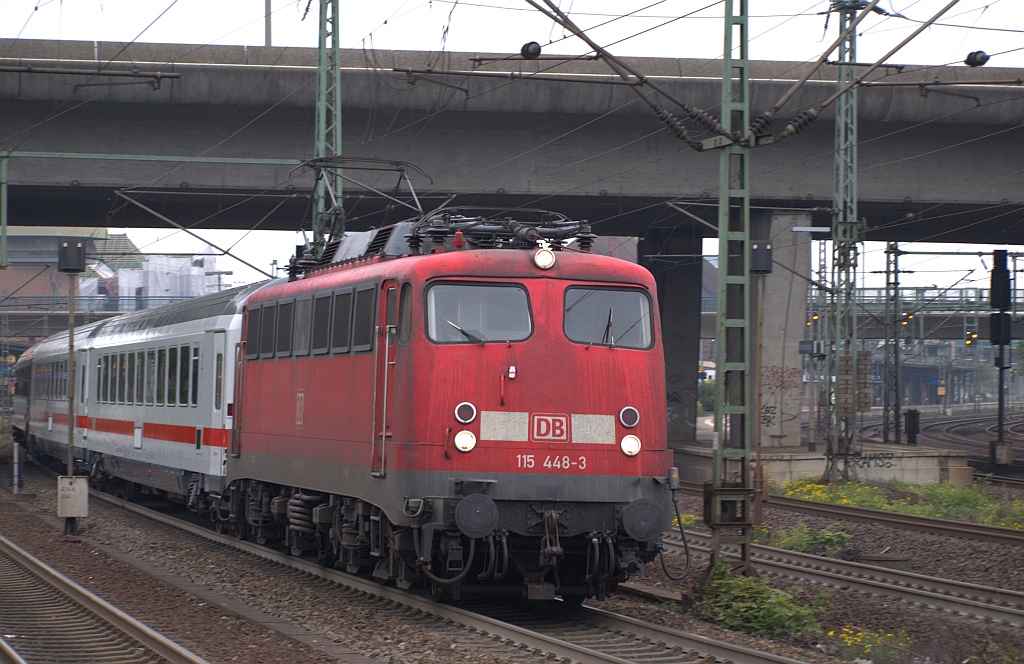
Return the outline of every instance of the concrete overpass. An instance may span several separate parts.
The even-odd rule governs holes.
[[[670,403],[670,441],[692,441],[700,324],[701,238],[715,235],[719,156],[713,151],[695,152],[672,136],[602,62],[494,61],[468,54],[358,52],[343,59],[344,154],[354,157],[402,160],[417,165],[430,178],[413,173],[413,182],[426,208],[441,204],[544,207],[590,220],[598,234],[639,236],[639,255],[659,281]],[[253,228],[292,230],[308,225],[312,173],[297,166],[313,155],[316,51],[306,49],[0,40],[0,142],[0,155],[7,153],[10,224],[153,227],[163,223],[114,195],[121,188],[174,222],[198,228]],[[883,72],[859,93],[859,208],[867,240],[1024,243],[1024,169],[1020,169],[1024,99],[1019,70],[907,67]],[[813,220],[809,210],[828,210],[833,196],[833,117],[830,109],[798,135],[755,151],[751,159],[752,234],[773,242],[778,270],[766,281],[763,328],[782,336],[763,344],[778,356],[759,358],[775,379],[769,397],[781,412],[800,406],[787,377],[801,365],[794,343],[805,336],[806,283],[793,276],[809,274],[807,234],[791,233],[792,226],[828,225],[828,213]],[[633,59],[631,63],[679,99],[714,113],[720,98],[720,61]],[[755,114],[772,106],[807,69],[799,63],[765,62],[752,64],[752,105]],[[408,216],[369,191],[348,185],[345,202],[351,229],[363,229]],[[802,87],[771,130],[835,92],[834,70],[826,67]],[[395,182],[380,173],[354,173],[364,183],[386,191]],[[762,435],[780,439],[793,433],[762,430]],[[471,70],[498,73],[498,77],[470,76]]]
[[[114,198],[114,189],[136,188],[140,199],[182,224],[213,228],[295,229],[306,221],[311,174],[293,167],[312,155],[315,50],[282,48],[0,40],[0,115],[0,151],[14,151],[8,165],[11,224],[160,226],[151,216]],[[408,160],[433,178],[413,177],[428,206],[454,195],[456,204],[547,207],[590,219],[601,234],[638,235],[659,228],[706,236],[714,233],[690,215],[714,221],[718,182],[718,154],[694,152],[664,130],[648,109],[599,62],[471,61],[473,55],[411,52],[349,52],[343,61],[344,141],[346,155]],[[859,94],[859,194],[869,240],[1024,243],[1024,172],[1018,167],[1024,120],[1024,89],[1018,86],[1022,71],[960,67],[888,69]],[[796,137],[754,151],[751,194],[757,207],[828,208],[832,197],[833,116],[829,112]],[[714,113],[720,94],[720,61],[633,59],[630,63],[680,98]],[[808,66],[796,63],[754,62],[752,103],[756,113],[769,108]],[[834,68],[826,67],[801,90],[773,128],[835,91]],[[348,204],[354,229],[384,223],[387,208],[380,199],[350,186]],[[398,72],[394,69],[505,72],[501,78]],[[82,155],[137,155],[117,161],[90,159]],[[688,214],[665,205],[670,199],[682,202]],[[374,186],[391,187],[391,180],[372,178]],[[40,158],[40,153],[68,155],[62,159]],[[924,86],[936,81],[958,85]]]

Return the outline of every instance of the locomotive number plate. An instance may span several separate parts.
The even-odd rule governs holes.
[[[531,469],[539,467],[554,470],[571,470],[575,469],[584,470],[587,466],[587,456],[552,455],[545,455],[542,462],[539,455],[529,454],[520,454],[516,456],[518,468]]]

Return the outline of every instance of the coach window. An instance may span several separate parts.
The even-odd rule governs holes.
[[[328,352],[330,345],[330,332],[331,298],[330,294],[315,296],[313,307],[312,342],[311,350],[315,354],[322,354]]]
[[[155,381],[156,389],[156,405],[161,406],[165,405],[165,396],[167,365],[167,348],[161,348],[157,350],[157,361]]]
[[[274,351],[274,336],[276,320],[277,306],[273,304],[269,305],[265,304],[262,308],[259,343],[259,355],[260,359],[273,357]]]
[[[214,387],[214,409],[218,411],[222,410],[223,396],[223,382],[224,356],[222,352],[217,352],[215,362],[215,370],[214,374],[215,378]]]
[[[516,285],[498,285],[441,283],[431,286],[427,293],[427,334],[432,341],[444,343],[472,343],[521,341],[532,335],[532,320],[526,289]]]
[[[248,312],[246,334],[246,359],[257,359],[259,352],[259,335],[261,314],[261,310],[258,306],[254,308],[250,308]]]
[[[147,405],[155,405],[157,377],[157,352],[153,349],[148,349],[146,353],[145,380],[145,401]]]
[[[179,350],[179,383],[178,404],[181,406],[188,406],[191,391],[190,387],[191,349],[190,345],[182,345]]]
[[[101,384],[100,389],[100,400],[103,402],[109,402],[110,371],[110,355],[104,355],[101,360],[102,364],[100,375]]]
[[[126,398],[126,404],[134,404],[136,376],[136,368],[135,353],[128,353],[127,358],[127,375]]]
[[[166,405],[171,406],[176,405],[177,400],[178,380],[178,348],[173,346],[167,349],[167,365],[166,388],[165,392],[166,398]]]
[[[123,404],[126,400],[127,378],[127,361],[125,353],[120,353],[119,358],[118,371],[119,375],[118,384],[118,402]]]
[[[195,407],[198,403],[199,375],[200,353],[198,345],[193,345],[192,350],[192,373],[191,392],[191,406]]]
[[[353,318],[352,351],[364,351],[373,349],[373,335],[375,327],[375,305],[377,289],[375,284],[358,287],[356,291]]]
[[[279,357],[286,357],[291,355],[293,318],[294,313],[295,303],[291,301],[281,302],[278,307],[275,354]]]
[[[310,297],[296,299],[294,314],[293,351],[295,356],[301,356],[308,355],[310,346],[310,329],[311,307],[312,301]]]
[[[412,323],[412,314],[411,309],[412,305],[411,288],[411,284],[407,283],[402,286],[399,308],[398,333],[399,342],[402,344],[408,343],[411,337]]]
[[[346,289],[334,294],[332,327],[331,328],[331,353],[347,353],[351,347],[351,315],[353,295],[353,289]]]
[[[145,355],[144,351],[137,351],[136,358],[135,403],[140,405],[144,403],[144,373]]]
[[[651,305],[647,294],[639,290],[590,288],[586,287],[570,287],[565,291],[564,308],[564,333],[572,342],[637,349],[649,349],[653,342],[653,331],[651,317]]]

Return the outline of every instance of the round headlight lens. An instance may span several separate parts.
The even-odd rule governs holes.
[[[641,449],[641,440],[636,436],[631,434],[623,437],[620,443],[620,447],[623,453],[631,457],[636,456]]]
[[[468,402],[462,402],[456,406],[454,413],[456,420],[463,424],[470,424],[476,417],[477,411],[474,405]]]
[[[631,406],[627,406],[622,409],[619,414],[619,419],[622,425],[628,428],[636,427],[640,419],[640,415],[637,409]]]
[[[541,248],[536,251],[533,258],[536,266],[544,270],[550,269],[555,263],[556,258],[554,253],[552,250],[545,248]]]
[[[464,453],[469,452],[474,449],[477,442],[476,436],[470,431],[466,430],[462,430],[457,433],[454,438],[454,444],[457,450]]]

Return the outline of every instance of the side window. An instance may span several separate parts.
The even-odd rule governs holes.
[[[144,381],[145,373],[144,369],[145,365],[145,351],[138,351],[136,354],[136,372],[137,372],[135,385],[136,389],[135,394],[135,404],[144,404]]]
[[[246,359],[257,359],[259,352],[259,335],[261,315],[262,309],[258,307],[248,309],[246,333]]]
[[[178,404],[181,406],[188,406],[191,392],[190,382],[191,374],[191,349],[190,345],[182,345],[179,350],[179,381]]]
[[[133,404],[135,400],[136,374],[136,360],[135,353],[133,352],[127,354],[127,383],[125,392],[126,402],[128,404]]]
[[[308,297],[298,299],[295,303],[293,343],[293,353],[298,356],[308,355],[310,347],[310,335],[311,311],[312,299]]]
[[[149,348],[146,352],[145,381],[145,403],[152,406],[155,402],[157,378],[157,355],[155,350]]]
[[[397,333],[397,289],[392,285],[388,285],[386,293],[386,325],[390,328],[394,328]],[[397,335],[389,335],[387,338],[390,346],[392,346],[396,343]]]
[[[191,388],[191,406],[195,407],[198,403],[199,371],[200,358],[198,345],[194,345],[192,348],[192,369],[191,373],[192,377]]]
[[[349,351],[351,345],[350,341],[353,292],[350,288],[334,294],[331,349],[332,353],[344,353]]]
[[[171,346],[167,351],[168,357],[167,364],[168,370],[166,392],[166,402],[168,406],[176,405],[178,392],[178,381],[179,377],[178,366],[178,348]]]
[[[224,358],[224,354],[221,352],[216,353],[214,376],[214,409],[218,411],[222,409],[223,401]]]
[[[156,389],[156,404],[161,406],[165,404],[165,396],[167,365],[167,349],[163,348],[157,350],[157,360],[155,381]]]
[[[398,329],[398,338],[400,344],[408,343],[411,337],[412,323],[412,307],[411,284],[407,283],[402,286],[399,308]]]
[[[315,354],[322,354],[328,352],[330,342],[329,338],[331,306],[331,298],[330,294],[315,296],[313,307],[312,342],[312,352]]]
[[[291,355],[292,343],[293,313],[294,314],[295,302],[283,302],[278,305],[278,310],[276,332],[276,355],[279,357]]]
[[[376,285],[371,285],[359,287],[356,292],[353,319],[352,350],[357,351],[371,350],[373,346],[373,335],[375,327],[375,313]]]
[[[262,308],[262,314],[260,328],[259,356],[261,359],[272,357],[274,353],[274,338],[277,305],[264,305]]]
[[[110,355],[104,355],[101,360],[102,364],[100,375],[101,381],[100,395],[103,402],[109,402],[110,372]]]

